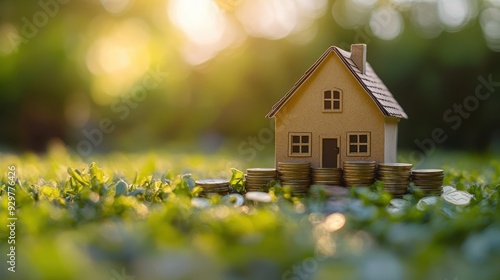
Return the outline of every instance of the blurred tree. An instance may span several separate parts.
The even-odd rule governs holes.
[[[10,149],[43,151],[52,137],[60,138],[73,148],[88,138],[84,132],[98,130],[102,119],[110,119],[114,128],[112,133],[103,132],[102,144],[95,145],[94,150],[147,148],[161,145],[169,141],[196,142],[209,137],[210,141],[243,140],[271,124],[263,116],[329,45],[336,45],[347,49],[351,43],[368,43],[368,60],[410,116],[400,125],[400,146],[407,148],[416,148],[415,141],[431,137],[432,129],[442,127],[449,137],[441,147],[484,150],[500,143],[499,115],[496,111],[500,100],[497,83],[490,87],[491,96],[475,105],[472,100],[481,77],[500,83],[500,2],[495,0],[481,1],[434,1],[318,0],[314,1],[256,0],[236,1],[228,0],[68,1],[45,0],[24,2],[2,0],[0,7],[0,145]],[[135,96],[151,71],[169,73],[158,86],[147,89],[143,99]],[[460,115],[456,106],[473,109]]]

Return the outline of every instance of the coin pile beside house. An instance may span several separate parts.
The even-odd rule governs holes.
[[[205,196],[209,194],[214,194],[225,195],[229,193],[230,189],[230,185],[229,180],[221,179],[202,179],[200,180],[196,180],[195,183],[196,185],[201,187],[203,190],[201,194],[203,196]]]
[[[282,162],[278,162],[278,173],[283,187],[289,187],[294,195],[305,195],[308,193],[311,181],[310,174],[310,163],[302,163]]]
[[[250,168],[245,171],[246,192],[268,192],[270,181],[280,180],[283,187],[289,187],[293,195],[318,195],[318,193],[310,193],[310,185],[325,186],[321,191],[328,197],[337,195],[339,188],[360,187],[367,187],[373,184],[377,179],[383,183],[383,190],[389,193],[394,197],[401,197],[408,192],[408,187],[411,182],[426,195],[432,196],[439,195],[443,192],[443,186],[444,171],[440,169],[412,169],[412,164],[406,163],[378,163],[378,169],[375,161],[343,161],[344,168],[311,168],[310,162],[278,162],[278,168]],[[230,184],[228,179],[203,179],[196,181],[196,185],[203,189],[201,195],[215,194],[224,195],[230,193]]]
[[[444,171],[441,169],[416,169],[411,171],[412,178],[411,179],[415,186],[423,191],[427,195],[440,195],[442,192],[442,188],[444,175]]]
[[[342,185],[342,169],[340,168],[313,168],[311,169],[312,173],[312,184],[315,185],[327,185],[338,186]]]
[[[246,170],[246,191],[268,191],[268,183],[277,179],[277,173],[275,168],[250,168]]]
[[[384,187],[383,189],[388,192],[394,196],[401,196],[407,193],[407,188],[410,182],[411,169],[413,165],[406,163],[379,163],[378,166],[378,179],[383,182]]]
[[[376,165],[376,161],[344,161],[344,166],[343,170],[344,174],[344,181],[346,186],[369,186],[373,184],[375,180]]]

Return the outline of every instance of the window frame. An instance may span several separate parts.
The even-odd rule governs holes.
[[[312,151],[312,133],[306,132],[291,132],[289,133],[288,142],[288,156],[291,157],[310,157],[312,154],[311,149]],[[293,148],[294,146],[298,146],[300,150],[298,154],[293,152]],[[294,136],[297,136],[301,138],[298,139],[300,139],[298,143],[294,143],[293,140]],[[303,138],[302,139],[303,135],[308,137],[308,142],[306,143],[302,142]],[[308,152],[303,154],[302,149],[304,147],[307,146],[308,148]]]
[[[343,92],[341,89],[337,88],[330,88],[332,89],[327,89],[323,90],[322,99],[321,97],[322,103],[322,111],[326,113],[341,113],[343,110]],[[331,108],[326,110],[325,106],[326,102],[330,102]],[[334,106],[335,102],[339,102],[339,108],[337,109],[333,108],[336,106]],[[329,98],[325,97],[325,96],[327,92],[331,92],[329,93],[331,94]],[[335,92],[339,92],[339,97],[335,99]]]
[[[355,157],[359,157],[361,156],[365,157],[371,155],[371,132],[365,131],[361,131],[357,132],[348,132],[346,141],[347,145],[347,156]],[[365,143],[361,143],[360,140],[360,136],[367,136],[367,141],[365,145]],[[351,152],[351,145],[353,145],[357,146],[357,152]],[[366,145],[367,151],[365,152],[359,152],[361,146],[365,146]],[[351,140],[351,136],[355,136],[358,138],[357,139],[356,143],[352,143]]]

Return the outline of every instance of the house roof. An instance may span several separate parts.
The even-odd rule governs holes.
[[[293,95],[297,90],[319,66],[331,52],[335,52],[341,59],[344,64],[358,81],[380,109],[385,116],[401,118],[408,118],[405,112],[381,80],[376,74],[368,62],[366,64],[366,70],[364,74],[358,69],[350,57],[351,53],[334,46],[330,46],[321,56],[304,74],[286,94],[273,106],[271,110],[266,116],[268,119],[274,117],[277,113]]]

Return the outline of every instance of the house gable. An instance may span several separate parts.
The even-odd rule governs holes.
[[[360,126],[364,127],[363,123],[367,124],[374,120],[383,122],[384,116],[376,104],[357,80],[345,66],[338,55],[333,52],[329,52],[322,61],[307,78],[299,84],[293,93],[281,107],[275,116],[286,122],[287,127],[291,129],[295,126],[317,124],[321,126],[331,125],[333,121],[338,125],[345,125],[346,129]],[[341,112],[329,112],[324,110],[324,91],[339,91],[341,96]],[[310,127],[317,131],[322,131],[321,127]]]
[[[321,64],[316,66],[312,73],[296,87],[293,93],[275,114],[276,122],[276,160],[299,161],[307,160],[311,162],[314,167],[319,166],[321,151],[322,139],[336,139],[341,151],[340,158],[345,159],[349,157],[347,139],[349,134],[366,134],[370,139],[370,148],[365,156],[355,158],[372,158],[383,159],[384,147],[384,115],[352,74],[338,55],[334,52],[329,52],[323,59]],[[309,153],[291,158],[290,151],[290,136],[295,135],[302,135],[307,132],[311,136]],[[324,111],[324,94],[326,90],[330,91],[337,90],[341,92],[341,112]]]
[[[272,118],[295,93],[296,90],[307,80],[332,52],[335,52],[347,68],[365,90],[379,108],[384,115],[388,117],[407,118],[406,114],[399,104],[394,98],[390,92],[371,67],[369,63],[366,64],[362,71],[357,67],[355,63],[351,58],[351,53],[348,52],[336,47],[332,46],[314,63],[285,95],[277,102],[266,116],[268,118]]]

